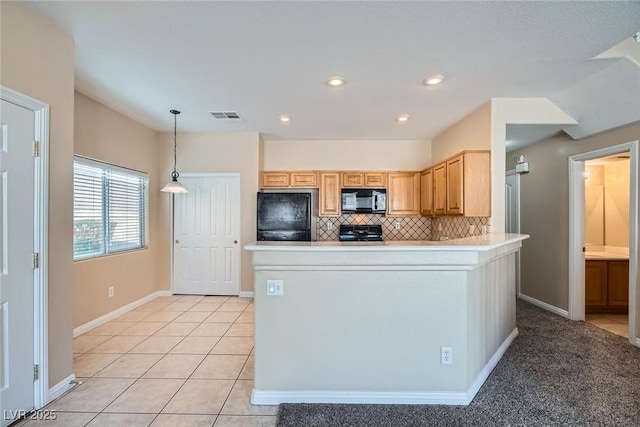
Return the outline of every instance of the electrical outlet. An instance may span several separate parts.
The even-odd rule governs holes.
[[[395,221],[395,228],[396,230],[400,230],[401,228],[401,222],[399,221]]]
[[[452,348],[450,347],[441,347],[441,364],[451,364],[453,363],[452,356]]]
[[[332,231],[333,229],[333,224],[332,222],[328,222],[327,225],[327,231]]]
[[[114,287],[112,286],[111,285],[108,289],[108,297],[110,298],[114,296]]]
[[[267,295],[270,296],[283,296],[284,292],[284,281],[282,280],[267,280]]]

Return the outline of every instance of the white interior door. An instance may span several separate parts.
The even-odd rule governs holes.
[[[240,289],[239,277],[240,269],[240,174],[211,174],[196,176],[181,176],[180,180],[190,192],[175,195],[174,216],[174,262],[173,293],[178,294],[221,295],[239,295]]]
[[[34,409],[34,263],[34,163],[33,150],[34,128],[34,112],[6,101],[1,100],[0,135],[0,339],[0,398],[2,414],[2,425],[8,425],[21,411]]]
[[[520,216],[519,212],[520,206],[519,181],[519,175],[514,171],[509,171],[506,176],[505,199],[505,233],[520,233]],[[520,291],[520,251],[518,251],[515,256],[516,290],[516,295],[519,295]]]

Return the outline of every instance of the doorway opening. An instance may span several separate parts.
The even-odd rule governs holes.
[[[631,142],[569,157],[569,215],[570,219],[569,240],[569,317],[573,320],[585,320],[587,311],[593,311],[594,305],[605,312],[614,309],[624,312],[624,300],[628,301],[628,339],[633,345],[640,346],[637,324],[638,269],[638,156],[639,141]],[[629,164],[628,185],[625,189],[628,194],[628,228],[626,236],[610,237],[609,241],[623,246],[606,245],[605,229],[606,219],[602,220],[602,245],[593,244],[594,233],[597,237],[600,233],[597,225],[587,236],[587,220],[599,224],[601,219],[591,211],[587,217],[587,199],[598,195],[599,188],[587,190],[586,176],[594,160],[605,158],[618,158],[622,162],[627,155]],[[621,291],[619,285],[610,294],[607,287],[598,286],[598,282],[606,284],[611,276],[612,281],[618,283],[626,277],[628,281],[627,292]],[[620,259],[608,260],[615,255],[623,256],[625,237],[628,242],[628,270],[624,270]],[[590,200],[589,208],[596,211],[599,203]],[[601,204],[605,205],[605,194],[603,190]],[[595,263],[590,261],[607,261],[606,265]],[[596,297],[594,288],[600,292]],[[610,216],[618,214],[611,211]],[[608,261],[614,261],[611,266]]]
[[[520,176],[515,169],[506,172],[505,183],[505,233],[520,233]],[[520,263],[520,250],[515,255],[515,269],[516,295],[521,298],[520,285],[520,272],[521,268]]]
[[[593,325],[627,338],[629,334],[628,304],[629,300],[629,221],[630,152],[625,152],[609,156],[585,161],[585,228],[584,232],[585,264],[585,320]]]

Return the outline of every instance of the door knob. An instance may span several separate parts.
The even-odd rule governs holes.
[[[236,240],[234,240],[234,244],[237,244],[239,242]]]
[[[179,244],[179,240],[175,240],[175,243],[178,244]]]

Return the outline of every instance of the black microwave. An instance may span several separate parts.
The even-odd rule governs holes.
[[[341,194],[342,204],[341,208],[343,213],[386,213],[386,189],[342,189]]]

